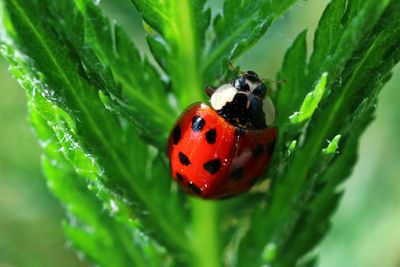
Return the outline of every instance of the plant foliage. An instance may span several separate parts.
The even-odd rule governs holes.
[[[65,207],[69,217],[64,224],[66,234],[73,245],[95,264],[105,266],[308,266],[317,262],[310,252],[329,229],[329,219],[337,205],[341,194],[336,188],[350,173],[355,163],[359,137],[373,118],[378,93],[391,76],[391,70],[400,58],[400,3],[395,0],[332,0],[327,6],[315,31],[312,52],[307,54],[306,31],[301,32],[287,52],[278,78],[287,80],[273,96],[279,112],[276,122],[279,128],[279,138],[273,163],[268,174],[272,179],[269,192],[252,192],[231,200],[212,202],[193,199],[181,193],[171,181],[165,151],[166,139],[174,121],[185,106],[203,98],[202,88],[211,83],[225,70],[224,64],[237,58],[257,42],[275,20],[283,15],[296,1],[225,0],[222,11],[213,15],[205,0],[187,1],[131,0],[144,20],[149,47],[159,66],[154,66],[147,57],[142,55],[135,44],[122,28],[104,16],[98,6],[89,0],[60,1],[40,0],[2,0],[1,52],[9,61],[12,73],[26,91],[31,119],[43,149],[43,167],[50,189]]]

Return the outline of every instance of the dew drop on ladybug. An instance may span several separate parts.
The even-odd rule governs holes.
[[[203,103],[194,103],[185,110],[177,121],[170,135],[168,143],[168,153],[173,178],[189,193],[207,199],[219,199],[234,196],[249,190],[255,182],[257,178],[263,174],[271,158],[277,134],[277,129],[271,127],[275,117],[275,110],[272,101],[266,94],[266,86],[255,72],[247,71],[229,83],[221,85],[217,88],[207,87],[206,92],[210,99],[210,106]]]

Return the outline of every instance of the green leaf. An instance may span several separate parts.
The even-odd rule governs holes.
[[[359,136],[365,128],[364,118],[374,109],[377,94],[390,76],[390,69],[400,60],[400,50],[397,44],[400,37],[400,22],[396,17],[400,9],[400,5],[394,1],[364,1],[355,16],[346,20],[337,19],[339,12],[343,17],[347,12],[338,1],[332,1],[328,6],[316,32],[319,40],[334,40],[329,45],[336,48],[331,50],[326,47],[327,43],[316,41],[310,63],[307,67],[309,71],[305,84],[314,84],[322,72],[328,72],[331,79],[327,84],[327,96],[323,98],[307,124],[301,128],[287,127],[280,130],[280,138],[287,136],[298,136],[296,149],[288,157],[278,151],[285,151],[288,140],[281,141],[277,149],[279,158],[274,160],[282,166],[275,175],[270,196],[270,204],[267,209],[262,206],[255,211],[248,234],[241,244],[241,264],[260,257],[265,246],[276,245],[278,257],[270,263],[274,266],[293,266],[303,254],[310,250],[322,236],[307,228],[306,219],[310,216],[315,216],[314,220],[325,224],[330,216],[325,213],[310,214],[309,208],[315,195],[319,193],[318,181],[327,171],[330,166],[340,159],[341,155],[322,155],[326,141],[340,134],[342,146],[346,147],[350,137]],[[331,212],[339,199],[333,196],[325,208]],[[303,236],[307,239],[307,247],[302,243],[297,246],[292,239]],[[344,29],[331,38],[332,32],[323,30],[328,22],[331,29]],[[317,60],[320,49],[324,50],[325,56]],[[348,175],[350,166],[342,168]],[[291,106],[292,111],[300,107]],[[338,171],[337,175],[344,179]],[[288,64],[283,65],[288,69]]]
[[[62,152],[66,149],[65,144],[58,139],[54,135],[64,134],[64,141],[68,133],[62,131],[69,130],[64,126],[65,122],[59,119],[58,113],[64,113],[56,107],[47,102],[40,95],[31,98],[31,119],[35,127],[46,154],[42,161],[44,171],[48,179],[48,186],[52,191],[63,203],[69,213],[69,221],[64,224],[67,235],[72,242],[74,246],[85,252],[87,258],[103,266],[126,266],[133,263],[137,266],[160,266],[163,259],[168,258],[163,249],[152,241],[140,229],[140,222],[136,219],[129,219],[129,210],[124,201],[105,189],[101,182],[93,180],[88,188],[86,178],[78,173],[82,173],[82,169],[78,169],[66,160]],[[52,110],[53,118],[45,118],[34,110],[38,105]],[[86,166],[84,172],[90,169],[92,174],[101,171],[89,161],[85,162],[85,158],[80,158],[81,164]],[[114,249],[115,244],[120,244],[119,250]],[[113,220],[116,216],[120,220]]]
[[[91,0],[75,0],[76,4],[82,14],[71,12],[64,15],[70,15],[69,24],[61,24],[56,29],[61,35],[65,34],[69,42],[73,45],[75,50],[84,61],[85,70],[92,82],[109,94],[116,104],[112,106],[115,111],[124,115],[134,123],[145,137],[151,140],[159,147],[164,149],[164,145],[170,125],[172,125],[174,116],[169,116],[175,112],[167,101],[167,96],[164,84],[161,80],[160,75],[150,63],[146,57],[142,58],[138,50],[124,31],[117,25],[108,21],[99,11]],[[65,10],[70,10],[76,8],[72,2],[64,2],[66,3],[53,5],[49,7],[54,19]]]
[[[281,265],[285,266],[289,266],[303,255],[311,250],[317,244],[330,228],[330,223],[329,219],[337,207],[342,194],[337,188],[351,173],[354,166],[357,160],[358,141],[360,136],[367,126],[372,120],[372,114],[374,111],[374,107],[370,107],[358,121],[354,128],[357,130],[348,138],[346,146],[340,149],[338,157],[330,166],[328,170],[317,178],[315,182],[313,195],[311,197],[309,206],[302,219],[297,222],[296,229],[302,228],[301,232],[293,233],[285,249],[288,253],[281,260]],[[334,141],[340,139],[336,137],[330,144],[334,143]]]
[[[71,20],[80,17],[77,9],[72,6],[63,13],[63,20],[58,17],[53,20],[52,15],[46,12],[56,7],[54,2],[45,2],[10,0],[5,2],[8,16],[6,27],[12,39],[3,39],[6,43],[2,50],[15,68],[14,75],[19,79],[30,96],[43,95],[65,113],[64,124],[68,129],[68,136],[61,131],[58,137],[63,146],[64,155],[82,175],[89,176],[93,179],[99,179],[110,189],[122,197],[129,197],[131,214],[139,217],[142,222],[165,234],[157,235],[166,245],[188,251],[184,241],[186,237],[176,229],[185,229],[185,213],[176,202],[181,196],[170,190],[170,179],[163,159],[155,151],[139,140],[137,131],[123,119],[105,109],[98,93],[110,83],[87,78],[91,75],[86,72],[88,64],[82,65],[89,59],[81,58],[78,50],[75,50],[77,39],[69,42],[70,36],[55,35],[63,27],[64,19],[71,19],[70,26],[78,28],[77,22]],[[101,171],[92,173],[83,162],[95,160]],[[39,105],[36,110],[40,111],[47,120],[53,111]],[[28,79],[27,74],[34,72],[34,77]],[[146,190],[152,190],[153,194],[146,194]],[[173,214],[168,222],[164,218]],[[97,61],[92,61],[92,65],[101,64]],[[157,177],[157,187],[153,184]],[[144,210],[150,215],[142,215]],[[48,16],[36,16],[40,13]],[[77,33],[84,32],[74,29]]]

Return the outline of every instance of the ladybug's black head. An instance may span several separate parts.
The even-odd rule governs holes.
[[[216,111],[233,125],[248,129],[260,129],[268,127],[273,122],[275,112],[271,99],[265,95],[267,91],[265,85],[259,77],[257,73],[249,70],[244,73],[240,76],[236,78],[230,83],[222,85],[215,90],[207,92],[210,97],[211,105]]]
[[[249,92],[263,99],[266,93],[266,87],[261,80],[256,72],[249,70],[242,74],[244,75],[238,77],[231,82],[232,86],[235,87],[238,91]]]

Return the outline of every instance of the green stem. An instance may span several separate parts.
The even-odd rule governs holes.
[[[220,235],[218,227],[219,222],[218,217],[218,206],[216,202],[208,201],[192,198],[191,200],[193,215],[193,234],[191,238],[192,246],[196,259],[193,263],[193,266],[200,267],[218,267],[222,266],[222,257],[220,252],[219,235]]]
[[[181,109],[192,103],[201,99],[202,85],[198,59],[199,55],[198,38],[196,30],[196,24],[192,2],[189,0],[176,1],[177,4],[171,5],[172,10],[171,13],[175,15],[175,24],[172,29],[173,33],[173,38],[176,42],[177,51],[173,58],[179,62],[179,65],[175,67],[173,76],[175,76],[175,88],[181,104]]]

